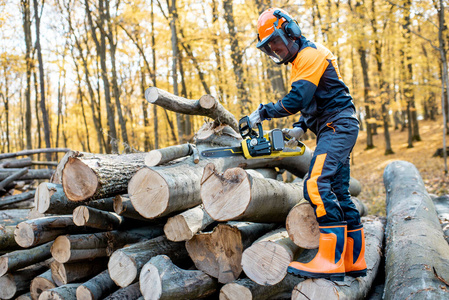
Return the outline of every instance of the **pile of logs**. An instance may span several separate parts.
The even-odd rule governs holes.
[[[364,299],[374,287],[382,259],[384,228],[387,227],[387,272],[390,272],[388,252],[398,239],[395,234],[404,235],[399,228],[392,229],[391,212],[387,213],[388,221],[375,217],[363,217],[366,239],[367,276],[355,279],[347,276],[342,282],[301,278],[286,274],[288,265],[293,260],[307,262],[316,254],[318,243],[318,225],[311,206],[303,197],[302,179],[308,170],[312,152],[307,148],[303,156],[295,157],[252,159],[247,160],[239,156],[207,159],[198,155],[203,149],[222,146],[238,146],[242,140],[232,127],[216,123],[206,123],[196,135],[195,143],[174,146],[145,153],[121,154],[97,154],[68,151],[60,161],[49,182],[41,182],[35,191],[33,217],[20,219],[19,223],[2,226],[0,233],[0,250],[4,253],[0,258],[0,299],[197,299],[201,298],[216,299]],[[183,110],[231,122],[232,118],[211,96],[203,97],[193,104],[155,88],[147,90],[147,100],[168,108],[169,104]],[[367,207],[356,197],[361,191],[360,183],[351,177],[350,188],[353,201],[362,215],[367,215]],[[434,260],[433,269],[427,270],[429,278],[432,272],[444,282],[446,266],[439,260]],[[418,200],[426,195],[424,191],[415,195],[413,221],[421,205]],[[391,294],[401,287],[392,281],[402,278],[397,274],[390,280],[393,290],[386,289]],[[398,173],[385,180],[394,184],[402,178]],[[393,202],[401,196],[389,193],[388,200]],[[296,178],[292,181],[288,180],[287,172]],[[404,181],[397,186],[408,186]],[[414,280],[408,287],[413,288]]]

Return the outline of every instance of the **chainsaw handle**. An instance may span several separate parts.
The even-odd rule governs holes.
[[[257,135],[256,131],[252,129],[249,117],[247,116],[243,117],[239,120],[239,132],[243,139],[244,139],[247,137],[253,138],[258,136]],[[258,123],[259,135],[260,137],[260,133],[263,132],[261,123]]]

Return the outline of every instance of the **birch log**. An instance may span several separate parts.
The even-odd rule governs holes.
[[[32,279],[30,286],[30,291],[31,297],[33,300],[37,300],[42,292],[56,287],[56,285],[53,279],[52,278],[51,271],[49,268],[48,270]]]
[[[64,191],[68,199],[72,201],[80,201],[100,199],[126,193],[128,183],[131,178],[140,168],[144,166],[144,153],[140,153],[117,155],[92,154],[88,153],[74,153],[67,161],[62,172],[62,183]]]
[[[212,232],[202,233],[196,234],[193,238],[186,242],[186,247],[189,254],[198,269],[215,278],[221,283],[227,283],[236,279],[242,271],[241,261],[242,257],[242,252],[254,242],[258,238],[267,232],[274,229],[276,225],[272,224],[253,223],[245,222],[229,222],[225,224],[223,223],[217,225]]]
[[[62,185],[53,183],[43,182],[37,188],[34,200],[34,205],[38,212],[42,213],[53,214],[71,214],[75,208],[82,204],[78,202],[69,201],[64,193]],[[113,197],[108,198],[95,200],[81,203],[84,205],[105,211],[114,211],[113,202],[114,204]]]
[[[77,288],[76,293],[76,300],[97,300],[102,299],[106,296],[118,289],[118,288],[110,277],[108,270],[105,270],[99,274],[82,284]]]
[[[385,168],[383,176],[387,197],[386,260],[386,276],[385,299],[404,299],[408,298],[443,299],[449,297],[449,291],[446,287],[449,282],[449,246],[444,238],[433,203],[428,194],[419,172],[413,164],[403,161],[394,161]]]
[[[145,299],[151,300],[156,299],[198,299],[206,297],[215,293],[218,289],[218,284],[216,280],[201,271],[195,270],[184,270],[173,264],[169,257],[165,255],[153,256],[143,267],[139,279],[141,292]]]
[[[57,286],[61,286],[70,283],[79,282],[87,278],[92,277],[98,274],[103,271],[107,268],[107,259],[103,258],[97,258],[93,260],[87,260],[76,262],[62,264],[56,261],[53,261],[50,266],[52,274],[52,278]]]
[[[81,283],[72,283],[47,290],[41,293],[40,297],[39,295],[39,300],[72,300],[76,299],[76,290],[80,284]]]
[[[272,231],[261,237],[243,252],[241,263],[243,270],[248,277],[255,282],[261,285],[274,285],[282,281],[287,274],[287,270],[288,266],[302,250],[289,239],[287,231],[283,228],[279,228],[279,229]]]
[[[196,233],[204,229],[209,225],[213,223],[214,221],[205,211],[202,205],[200,205],[193,208],[187,210],[179,214],[169,218],[168,219],[164,227],[164,232],[166,236],[169,240],[177,242],[190,240]]]
[[[284,183],[273,179],[257,178],[250,175],[241,168],[234,168],[228,169],[222,174],[217,172],[214,164],[208,164],[204,170],[201,188],[201,198],[207,213],[214,219],[219,221],[234,220],[242,220],[256,222],[284,222],[289,212],[303,197],[303,187],[302,183]]]
[[[354,300],[359,299],[364,299],[368,294],[377,275],[382,255],[382,244],[384,233],[384,227],[383,222],[379,219],[365,218],[364,216],[363,220],[365,236],[365,258],[367,265],[367,276],[355,278],[346,276],[344,281],[330,281],[326,279],[308,279],[299,283],[293,290],[291,300],[305,299],[327,300],[348,299]]]
[[[6,254],[0,256],[0,276],[1,276],[12,271],[20,269],[37,263],[42,262],[51,257],[51,253],[50,251],[53,241],[42,245],[29,249],[13,251]]]
[[[110,276],[117,285],[121,287],[125,287],[136,281],[138,278],[143,265],[152,257],[158,255],[163,254],[167,255],[176,262],[186,259],[188,255],[183,243],[179,243],[168,241],[164,235],[150,240],[141,242],[140,242],[118,250],[113,253],[109,259],[108,268]]]

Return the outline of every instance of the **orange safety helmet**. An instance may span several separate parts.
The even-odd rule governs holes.
[[[286,11],[278,8],[271,8],[264,11],[259,17],[257,25],[258,33],[258,41],[257,48],[265,53],[278,64],[287,63],[294,57],[299,50],[299,44],[294,41],[301,39],[301,31],[296,21],[292,19]]]

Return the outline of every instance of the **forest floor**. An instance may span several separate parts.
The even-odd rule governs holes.
[[[359,181],[362,186],[362,192],[357,197],[367,205],[369,210],[369,214],[385,216],[385,201],[386,197],[385,188],[383,182],[383,173],[386,166],[393,161],[398,160],[402,160],[410,162],[414,164],[420,173],[429,194],[434,194],[438,196],[449,194],[449,175],[444,175],[444,160],[440,157],[432,157],[437,149],[443,147],[443,127],[442,117],[438,116],[437,121],[419,121],[421,141],[417,142],[413,142],[413,148],[408,148],[408,137],[407,130],[401,131],[390,127],[390,131],[392,147],[394,154],[388,155],[384,155],[385,149],[385,141],[383,132],[383,128],[378,127],[378,134],[373,137],[375,149],[366,150],[366,131],[361,131],[351,157],[351,176]],[[303,142],[308,145],[312,150],[315,146],[315,140],[308,140]],[[447,136],[447,143],[449,146],[449,136]]]

